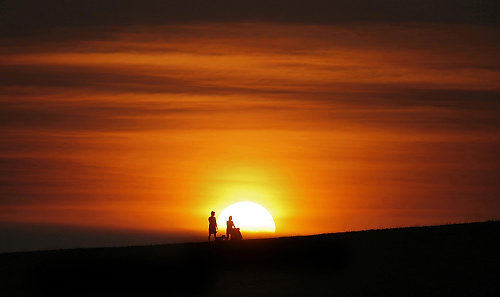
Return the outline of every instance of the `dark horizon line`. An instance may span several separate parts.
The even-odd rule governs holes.
[[[359,230],[325,233],[302,235],[284,236],[264,238],[258,238],[244,239],[244,241],[257,241],[283,239],[304,238],[322,237],[327,236],[336,236],[344,234],[348,234],[370,232],[397,231],[430,228],[436,228],[449,227],[463,225],[494,224],[500,223],[500,219],[487,219],[489,220],[466,222],[429,225],[423,225],[409,226],[395,227],[379,228]],[[154,244],[135,245],[113,246],[89,247],[70,248],[50,249],[6,252],[0,252],[0,256],[18,254],[49,253],[60,252],[64,252],[84,250],[111,249],[138,248],[187,245],[200,244],[209,244],[205,241],[202,240],[198,241],[192,241]]]

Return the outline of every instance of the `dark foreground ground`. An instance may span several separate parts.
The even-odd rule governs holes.
[[[500,296],[500,250],[499,246],[500,222],[487,222],[444,226],[409,228],[317,235],[313,236],[245,241],[235,244],[229,242],[211,246],[205,243],[200,243],[136,247],[67,250],[4,254],[0,254],[0,296],[184,296],[188,295],[225,296]]]

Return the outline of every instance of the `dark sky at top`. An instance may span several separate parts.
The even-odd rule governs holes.
[[[46,31],[58,26],[90,26],[94,27],[120,25],[154,25],[191,22],[228,22],[243,21],[333,24],[348,22],[416,22],[469,24],[499,24],[499,1],[489,0],[319,0],[300,1],[296,0],[258,1],[241,1],[219,0],[214,1],[192,0],[172,1],[150,0],[141,1],[123,0],[105,1],[99,0],[77,1],[58,0],[40,1],[24,1],[6,0],[1,3],[2,19],[2,31],[14,34],[26,34]]]

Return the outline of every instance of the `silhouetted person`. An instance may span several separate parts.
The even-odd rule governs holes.
[[[232,220],[232,216],[229,216],[227,223],[226,234],[226,240],[229,240],[230,236],[232,240],[232,236],[233,238],[232,234],[233,230],[235,227],[234,222]]]
[[[242,236],[240,230],[240,228],[234,228],[232,231],[231,236],[231,240],[234,241],[238,241],[242,240]]]
[[[215,216],[215,211],[213,211],[212,210],[211,215],[208,219],[209,223],[209,231],[208,240],[210,243],[210,239],[212,233],[214,236],[214,241],[216,240],[217,226],[217,224]]]

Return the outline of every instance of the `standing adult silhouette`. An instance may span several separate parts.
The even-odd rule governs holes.
[[[233,237],[232,233],[234,228],[235,228],[234,222],[232,220],[232,216],[229,216],[227,223],[226,221],[227,226],[226,231],[226,240],[229,240],[230,236],[231,238]]]
[[[211,211],[211,215],[208,219],[209,223],[209,229],[208,242],[210,242],[210,239],[212,233],[214,237],[214,241],[216,240],[217,226],[217,224],[215,216],[215,211]]]

